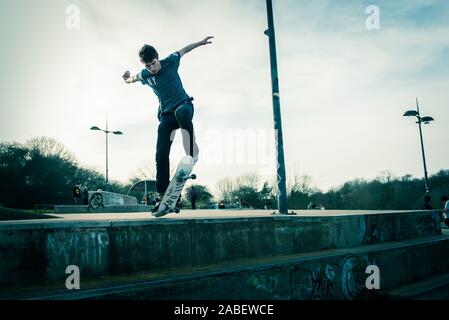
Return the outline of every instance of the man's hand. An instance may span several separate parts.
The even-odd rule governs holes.
[[[122,77],[125,81],[129,79],[131,75],[130,76],[130,71],[126,71]]]
[[[131,76],[130,71],[126,71],[123,75],[122,77],[125,81],[125,82],[130,84],[131,83],[137,82],[138,81],[137,76]]]
[[[209,36],[202,40],[202,41],[191,44],[178,51],[181,57],[187,53],[198,47],[213,43],[210,41],[209,40],[215,37],[211,36]]]
[[[209,40],[215,37],[211,36],[209,36],[207,37],[203,40],[198,43],[201,45],[205,45],[213,43],[210,41]]]

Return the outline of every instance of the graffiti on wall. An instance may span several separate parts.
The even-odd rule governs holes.
[[[317,270],[311,273],[312,286],[312,290],[311,299],[314,300],[324,300],[333,299],[335,296],[334,281],[335,283],[336,273],[335,268],[331,265],[327,264],[324,268],[320,268]]]
[[[355,255],[348,255],[343,261],[341,267],[341,272],[340,285],[341,291],[344,297],[349,300],[353,300],[361,297],[365,288],[365,284],[366,276],[365,271],[367,267],[367,263],[359,257]]]
[[[290,276],[290,283],[292,290],[289,298],[294,299],[327,300],[344,299],[353,300],[362,298],[366,291],[366,269],[368,265],[364,259],[356,255],[346,255],[343,259],[336,263],[328,263],[316,268],[308,269],[304,266],[296,266],[292,268]]]

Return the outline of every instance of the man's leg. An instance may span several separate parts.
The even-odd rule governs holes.
[[[175,130],[179,128],[179,124],[173,114],[168,114],[163,116],[159,125],[158,129],[158,133],[156,149],[156,190],[159,195],[163,195],[168,187],[170,178],[170,167],[169,156],[171,145],[173,141]]]
[[[194,158],[196,163],[198,157],[199,149],[195,138],[193,125],[192,121],[194,112],[193,105],[190,103],[185,103],[176,109],[175,114],[176,119],[181,129],[182,136],[184,149],[186,153],[186,155],[190,155]]]

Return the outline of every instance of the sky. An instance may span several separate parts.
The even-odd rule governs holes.
[[[200,159],[194,170],[198,177],[197,183],[206,185],[216,194],[217,182],[224,178],[257,173],[263,180],[272,180],[275,173],[275,149],[268,39],[263,33],[267,26],[265,0],[152,1],[148,0],[0,0],[0,32],[2,43],[0,53],[0,141],[24,143],[33,137],[48,136],[58,140],[74,153],[81,165],[105,172],[105,137],[101,132],[88,130],[95,125],[105,129],[106,118],[111,130],[121,130],[124,136],[109,136],[109,179],[125,182],[142,171],[154,173],[158,101],[150,88],[139,83],[126,85],[120,76],[127,70],[136,73],[143,69],[137,54],[143,43],[155,46],[162,58],[209,35],[215,37],[210,45],[198,48],[183,57],[179,71],[187,93],[195,98],[194,124],[200,151]],[[315,0],[273,0],[276,32],[280,93],[287,177],[309,175],[316,187],[326,191],[356,178],[373,179],[387,172],[397,176],[409,174],[422,178],[423,171],[418,128],[411,118],[402,117],[404,111],[415,108],[417,96],[422,114],[431,116],[437,120],[423,128],[428,171],[432,174],[449,167],[449,136],[447,126],[449,120],[449,2],[444,0],[347,1]],[[184,154],[179,132],[172,147],[171,161],[174,166]],[[378,12],[367,10],[373,4]]]

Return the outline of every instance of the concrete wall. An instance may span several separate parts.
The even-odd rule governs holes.
[[[137,198],[121,194],[114,193],[103,191],[89,191],[89,202],[93,194],[97,193],[101,194],[103,198],[103,202],[101,207],[96,208],[92,208],[88,205],[54,205],[54,212],[57,214],[86,213],[93,212],[99,213],[104,212],[110,213],[119,212],[141,212],[150,211],[150,208],[147,206],[139,205]]]
[[[122,194],[115,193],[103,191],[88,191],[88,197],[90,202],[92,195],[96,194],[97,193],[101,194],[103,198],[103,205],[135,205],[139,204],[137,198],[135,197],[130,196]],[[60,206],[56,206],[55,209],[57,209],[57,207],[62,207]]]
[[[449,249],[449,239],[441,236],[433,240],[393,246],[383,244],[373,245],[369,249],[349,250],[345,249],[334,252],[296,258],[280,263],[270,263],[249,268],[239,267],[230,268],[225,271],[193,275],[185,278],[149,283],[145,286],[120,289],[107,289],[90,297],[96,299],[170,299],[245,300],[249,299],[270,300],[274,299],[291,300],[344,300],[377,299],[382,297],[386,289],[447,271],[449,267],[449,258],[446,253]],[[379,268],[380,290],[368,290],[366,286],[366,267],[373,264]],[[89,298],[89,292],[81,293],[79,298]]]
[[[332,248],[344,248],[393,241],[397,241],[441,234],[440,223],[440,216],[438,212],[395,213],[383,214],[319,217],[279,216],[255,218],[203,219],[154,219],[138,221],[87,221],[83,222],[55,221],[21,224],[0,225],[0,288],[10,286],[40,284],[66,278],[65,269],[68,265],[78,265],[84,277],[167,268],[204,265],[232,259],[290,254]]]
[[[137,198],[121,194],[103,191],[89,191],[89,200],[93,194],[98,192],[102,194],[103,196],[103,205],[137,205],[138,203]]]

